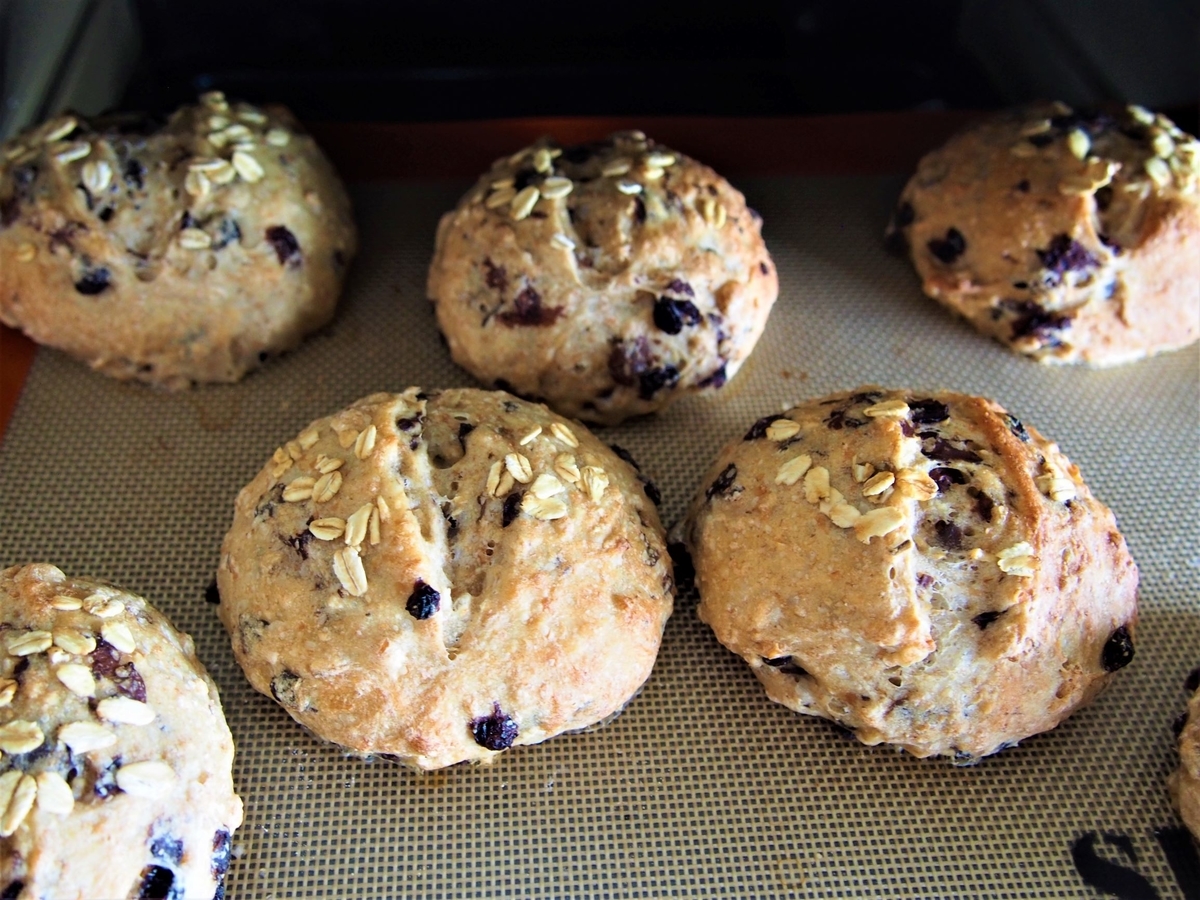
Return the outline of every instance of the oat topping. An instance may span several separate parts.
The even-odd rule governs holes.
[[[610,161],[603,166],[600,173],[605,177],[619,177],[627,174],[632,169],[632,162],[627,159],[618,158]]]
[[[312,498],[316,482],[314,478],[307,476],[300,476],[289,483],[282,493],[282,499],[288,502],[299,502]]]
[[[360,432],[356,438],[354,446],[354,451],[357,458],[361,460],[365,460],[370,457],[374,450],[377,438],[377,429],[375,425],[371,423],[367,428]]]
[[[150,798],[159,798],[174,784],[176,777],[174,770],[165,762],[156,761],[130,763],[118,769],[115,776],[117,784],[123,791],[135,796]]]
[[[780,442],[786,441],[799,433],[801,429],[800,424],[788,418],[780,418],[773,421],[768,425],[765,434],[768,439],[773,441]]]
[[[118,738],[115,733],[97,723],[89,721],[81,721],[63,725],[59,730],[57,736],[58,740],[66,744],[75,754],[82,754],[95,750],[104,749],[116,743]]]
[[[0,816],[0,837],[9,837],[18,829],[32,808],[37,794],[37,783],[33,777],[15,770],[11,770],[0,777],[0,803],[4,804],[4,812]]]
[[[381,517],[378,506],[373,506],[368,522],[368,536],[369,544],[373,546],[378,545],[381,540]]]
[[[541,196],[547,199],[559,199],[567,196],[572,191],[574,186],[572,181],[568,178],[555,176],[547,179],[542,183],[540,190]]]
[[[82,599],[64,595],[58,595],[49,602],[52,608],[59,611],[73,611],[82,608]]]
[[[498,489],[504,464],[498,460],[493,462],[490,468],[486,484],[486,493],[490,496],[494,497],[499,495]]]
[[[38,774],[36,778],[36,800],[38,809],[45,812],[60,816],[68,815],[72,811],[74,804],[74,798],[72,790],[64,778],[56,772],[47,770]]]
[[[534,480],[530,489],[530,494],[540,499],[547,499],[561,493],[565,492],[565,486],[556,476],[544,473],[540,475]]]
[[[356,547],[348,546],[339,550],[334,554],[333,567],[335,575],[344,589],[353,596],[361,596],[366,593],[368,586],[365,569],[358,551]]]
[[[89,667],[76,663],[67,663],[56,667],[54,673],[58,680],[74,694],[81,697],[92,697],[95,693],[95,680]]]
[[[580,471],[573,455],[568,453],[561,453],[554,459],[554,467],[555,471],[564,482],[574,484],[580,481]]]
[[[265,175],[265,171],[255,157],[249,153],[241,150],[236,150],[233,154],[231,160],[232,165],[238,174],[247,182],[254,183],[262,179]],[[228,134],[235,125],[225,131]]]
[[[781,465],[775,479],[775,483],[790,486],[796,484],[809,471],[812,461],[808,454],[802,454],[787,461]]]
[[[49,649],[52,643],[52,636],[50,632],[39,630],[27,631],[29,632],[18,633],[8,639],[8,653],[13,656],[22,657],[37,654]]]
[[[515,189],[509,187],[498,190],[486,198],[484,204],[487,209],[497,209],[512,202],[516,195]]]
[[[897,488],[906,494],[922,502],[929,500],[936,496],[938,492],[938,485],[925,471],[915,468],[902,468],[896,475]]]
[[[1146,173],[1155,184],[1160,188],[1164,188],[1170,186],[1172,179],[1171,169],[1163,159],[1156,157],[1152,157],[1145,160],[1144,167]]]
[[[371,514],[377,511],[372,503],[368,503],[359,507],[349,518],[346,522],[345,533],[345,543],[350,546],[358,547],[366,540]]]
[[[909,412],[909,407],[907,403],[901,400],[887,400],[868,407],[863,410],[863,414],[869,418],[888,417],[902,418],[907,416]]]
[[[338,470],[344,465],[344,459],[337,457],[330,457],[325,454],[319,454],[315,464],[318,472],[322,474],[328,474]],[[357,442],[357,436],[356,435],[351,442]]]
[[[1033,554],[1033,550],[1029,542],[1021,542],[999,552],[997,560],[997,564],[1003,572],[1021,577],[1030,577],[1036,574],[1036,558]]]
[[[1044,473],[1035,478],[1035,482],[1044,495],[1056,502],[1064,502],[1074,499],[1077,495],[1075,483],[1048,464],[1046,464]]]
[[[841,528],[852,528],[862,516],[859,510],[852,505],[843,501],[839,501],[831,505],[828,511],[823,510],[835,525]]]
[[[19,683],[15,679],[9,678],[0,678],[0,708],[10,706],[15,694]]]
[[[629,181],[621,181],[617,183],[617,188],[622,194],[631,195],[636,195],[642,193],[643,187],[640,183]]]
[[[102,720],[114,724],[124,724],[140,726],[149,724],[154,720],[156,715],[152,707],[145,703],[125,696],[114,696],[99,701],[96,708],[96,713]]]
[[[553,422],[550,427],[551,432],[554,437],[571,448],[577,448],[579,444],[578,440],[570,429],[565,425],[558,422]]]
[[[852,471],[853,477],[856,483],[864,483],[874,474],[876,470],[874,465],[870,463],[856,463],[852,464]]]
[[[275,127],[267,131],[265,137],[266,142],[272,146],[277,147],[282,147],[287,146],[290,141],[291,135],[286,129]]]
[[[319,439],[319,430],[315,428],[311,428],[301,433],[297,438],[297,440],[301,447],[306,450],[315,445]]]
[[[131,631],[127,625],[121,622],[110,622],[103,625],[101,631],[101,635],[104,640],[118,650],[124,653],[133,653],[136,649],[136,644]]]
[[[529,216],[539,199],[540,195],[538,187],[531,185],[518,192],[512,199],[510,213],[512,218],[516,221],[522,220]]]
[[[1075,129],[1069,133],[1067,141],[1070,152],[1077,158],[1081,160],[1086,158],[1091,148],[1091,142],[1087,133],[1080,129]]]
[[[22,242],[18,247],[16,254],[17,260],[21,262],[28,262],[33,260],[37,254],[37,249],[34,244],[27,242]]]
[[[96,647],[95,637],[71,628],[64,628],[53,631],[53,644],[71,655],[86,655],[92,653]]]
[[[829,498],[831,489],[828,468],[817,466],[808,470],[804,477],[805,498],[809,503],[817,504]]]
[[[519,446],[526,446],[539,436],[542,432],[542,428],[539,424],[522,437],[519,441]]]
[[[899,528],[905,523],[905,517],[902,511],[893,507],[880,507],[862,515],[854,524],[855,535],[862,543],[869,543],[872,538],[885,536]]]
[[[65,116],[59,119],[54,120],[46,126],[42,139],[46,143],[52,143],[63,139],[78,127],[78,120],[73,116]]]
[[[581,470],[581,483],[588,494],[593,503],[599,503],[609,483],[609,478],[602,468],[588,465]]]
[[[539,498],[531,491],[526,493],[521,502],[521,510],[539,520],[553,520],[565,517],[568,513],[568,508],[565,502],[555,497]]]
[[[884,471],[876,474],[863,484],[862,492],[863,496],[871,497],[881,494],[893,485],[895,481],[895,477],[892,472]]]
[[[40,727],[34,722],[17,719],[0,726],[0,749],[9,754],[22,754],[31,752],[41,746],[45,739],[44,735]]]
[[[507,471],[518,483],[527,484],[532,480],[532,468],[530,462],[524,455],[515,452],[507,454],[504,461]]]
[[[316,482],[312,490],[312,498],[314,503],[322,503],[330,501],[338,492],[343,482],[343,478],[340,471],[335,470],[322,476]]]
[[[566,235],[562,233],[555,233],[551,238],[551,243],[567,251],[573,251],[576,247],[576,243]]]

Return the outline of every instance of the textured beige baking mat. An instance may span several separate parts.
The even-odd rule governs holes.
[[[373,391],[471,383],[449,360],[425,298],[424,277],[437,218],[467,186],[459,182],[358,185],[355,195],[364,244],[335,324],[240,384],[171,395],[102,378],[56,352],[40,351],[0,453],[0,563],[51,560],[69,572],[110,579],[146,596],[195,638],[199,653],[219,685],[237,747],[235,781],[247,807],[228,884],[230,898],[367,897],[424,898],[1185,897],[1199,896],[1200,869],[1168,801],[1164,781],[1176,763],[1171,726],[1184,707],[1183,680],[1200,659],[1200,356],[1194,348],[1112,371],[1046,368],[1014,357],[923,298],[907,263],[884,252],[881,234],[900,181],[876,178],[739,180],[764,223],[783,289],[763,340],[740,375],[716,398],[682,401],[661,417],[601,432],[630,450],[661,488],[667,522],[677,519],[711,457],[757,418],[797,399],[868,382],[925,389],[944,387],[989,395],[1060,443],[1118,518],[1142,572],[1142,609],[1135,660],[1107,693],[1056,730],[967,768],[862,746],[822,720],[800,716],[768,701],[747,667],[720,646],[695,616],[695,595],[680,595],[654,672],[643,692],[615,722],[600,730],[505,753],[491,768],[463,767],[424,777],[387,762],[357,760],[310,736],[244,680],[206,595],[236,493],[280,444],[312,419]]]

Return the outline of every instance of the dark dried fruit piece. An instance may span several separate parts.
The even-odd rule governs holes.
[[[183,840],[166,835],[160,835],[153,840],[150,845],[150,852],[154,858],[179,865],[183,855]]]
[[[485,278],[485,282],[488,287],[496,290],[503,291],[507,288],[508,281],[506,269],[502,266],[498,266],[493,263],[490,258],[484,258],[483,265],[486,271]]]
[[[1057,342],[1056,333],[1071,326],[1071,316],[1050,312],[1036,302],[1030,301],[1007,301],[1006,306],[1018,314],[1012,324],[1012,339],[1032,336],[1049,343]]]
[[[949,467],[936,467],[929,470],[929,476],[938,486],[939,493],[945,492],[954,484],[965,484],[968,480],[966,475],[960,470]]]
[[[662,497],[661,493],[653,481],[643,475],[639,475],[639,479],[643,484],[643,488],[646,495],[656,506],[660,506],[662,502]]]
[[[665,287],[665,292],[670,293],[686,295],[688,297],[694,297],[694,290],[688,283],[680,279],[674,279]]]
[[[967,447],[959,447],[950,441],[939,436],[932,432],[922,432],[922,454],[929,458],[944,462],[958,461],[978,463],[982,461],[980,456],[975,452]],[[966,444],[970,441],[963,440],[958,443]]]
[[[936,579],[928,573],[918,573],[916,580],[917,585],[922,588],[929,588],[935,583]]]
[[[1062,275],[1069,271],[1087,271],[1099,266],[1099,260],[1085,248],[1066,233],[1055,236],[1045,250],[1036,250],[1037,255],[1048,274],[1048,281],[1052,284],[1060,284]]]
[[[215,832],[212,845],[212,856],[210,866],[210,871],[214,880],[219,880],[224,877],[230,865],[232,845],[230,832],[224,829]]]
[[[653,320],[656,326],[665,333],[673,335],[680,333],[685,325],[698,325],[703,319],[698,309],[691,301],[673,299],[665,296],[656,299],[653,311]]]
[[[396,419],[396,426],[398,430],[404,431],[408,431],[418,427],[421,423],[422,417],[419,415],[411,417]]]
[[[1020,420],[1010,414],[1005,413],[1005,421],[1007,426],[1011,433],[1024,443],[1029,443],[1031,439],[1030,436]]]
[[[520,507],[523,497],[523,491],[516,491],[509,494],[505,499],[502,509],[502,527],[508,527],[517,517],[520,511]]]
[[[832,430],[840,430],[844,428],[860,428],[867,424],[865,420],[860,419],[848,416],[846,409],[835,409],[829,415],[825,421],[826,426]]]
[[[1200,689],[1200,666],[1190,672],[1184,683],[1184,689],[1189,693],[1195,693],[1197,689]]]
[[[315,538],[307,526],[299,533],[293,536],[287,538],[283,538],[284,542],[294,549],[300,556],[302,560],[307,560],[309,556],[307,548],[309,543]]]
[[[915,399],[908,402],[913,423],[918,424],[935,424],[946,420],[950,417],[948,407],[944,403],[931,399]]]
[[[111,286],[111,271],[106,267],[101,266],[87,269],[79,280],[75,282],[75,288],[79,293],[90,296],[98,295]]]
[[[300,267],[302,260],[302,254],[300,246],[294,234],[286,227],[282,225],[276,225],[266,229],[265,235],[267,240],[273,247],[276,253],[280,264],[293,268]]]
[[[660,390],[666,387],[672,387],[678,382],[679,373],[676,367],[672,365],[667,365],[662,367],[652,369],[639,375],[638,381],[639,387],[639,397],[644,400],[649,400]]]
[[[541,296],[532,286],[528,286],[513,299],[513,308],[500,313],[495,317],[499,322],[509,327],[518,326],[539,327],[551,325],[561,317],[565,311],[563,307],[547,307],[542,305]]]
[[[123,757],[119,755],[114,757],[102,767],[90,760],[86,761],[88,768],[94,773],[93,786],[93,794],[100,799],[105,799],[115,794],[122,792],[116,781],[116,772],[123,763]]]
[[[785,417],[776,415],[768,415],[757,420],[743,437],[743,441],[748,441],[761,439],[766,436],[766,432],[771,423]]]
[[[16,900],[25,887],[24,882],[18,881],[12,881],[0,893],[0,900]]]
[[[284,670],[271,681],[271,695],[279,702],[285,706],[296,707],[299,701],[296,695],[296,688],[300,680],[300,676],[288,670]]]
[[[731,492],[738,473],[737,465],[731,462],[722,471],[714,482],[709,487],[706,491],[706,498],[711,500],[715,496],[723,496]]]
[[[146,170],[143,164],[135,158],[130,158],[126,163],[123,170],[123,177],[128,186],[141,191],[144,187],[144,178]]]
[[[235,220],[228,218],[223,218],[219,226],[217,238],[212,244],[212,249],[219,250],[235,242],[240,242],[242,235],[240,228]]]
[[[721,366],[710,375],[697,383],[697,386],[701,388],[721,388],[727,381],[727,377],[726,364],[722,362]]]
[[[438,610],[440,606],[440,593],[422,580],[418,579],[406,604],[407,611],[416,619],[423,620],[433,616]]]
[[[113,681],[118,691],[124,695],[143,702],[146,700],[145,683],[132,662],[122,661],[120,652],[114,647],[100,638],[91,655],[91,671],[96,678],[106,678]]]
[[[768,666],[776,669],[782,673],[798,677],[808,676],[809,674],[804,668],[794,662],[794,658],[789,656],[773,658],[763,658],[764,664]]]
[[[138,895],[138,900],[174,900],[181,895],[175,888],[175,876],[171,870],[160,866],[152,865],[143,869]]]
[[[628,464],[636,471],[640,472],[641,468],[629,451],[619,445],[613,443],[608,446],[618,457]]]
[[[948,521],[939,521],[934,523],[934,528],[936,536],[936,543],[944,549],[956,551],[962,549],[963,534],[961,529],[953,523]]]
[[[493,711],[490,715],[472,720],[470,725],[473,736],[476,743],[490,750],[498,751],[510,748],[518,736],[518,726],[512,718],[503,713],[498,703],[493,703]]]
[[[929,250],[937,259],[946,264],[951,264],[965,252],[966,246],[965,237],[955,228],[951,227],[947,231],[944,239],[931,239],[927,245]]]
[[[969,494],[975,499],[975,510],[984,522],[990,522],[995,506],[995,501],[985,491],[972,487],[967,489]]]
[[[1134,646],[1128,627],[1123,625],[1114,631],[1105,644],[1103,649],[1101,661],[1102,666],[1106,672],[1114,672],[1127,666],[1134,659]]]

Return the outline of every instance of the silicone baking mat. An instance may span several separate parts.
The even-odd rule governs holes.
[[[1056,729],[968,769],[860,745],[830,725],[769,703],[746,666],[721,647],[695,617],[695,594],[680,595],[655,670],[644,691],[616,721],[602,729],[504,753],[495,765],[419,775],[385,761],[362,761],[313,738],[244,680],[206,595],[236,493],[279,445],[312,419],[373,391],[470,384],[438,340],[423,284],[437,218],[467,185],[450,181],[361,184],[354,191],[364,244],[335,324],[240,384],[167,394],[102,378],[56,352],[39,352],[0,454],[0,563],[49,560],[73,574],[94,574],[145,595],[190,634],[219,686],[238,750],[234,777],[247,809],[228,883],[230,898],[355,897],[435,898],[856,897],[1103,897],[1086,879],[1127,897],[1196,897],[1187,866],[1192,846],[1179,832],[1164,786],[1175,761],[1171,723],[1184,708],[1183,678],[1200,662],[1200,356],[1194,348],[1112,371],[1043,367],[1012,356],[924,298],[907,263],[884,252],[880,233],[901,183],[895,178],[747,178],[738,181],[761,214],[783,287],[763,340],[741,374],[715,398],[682,401],[662,416],[601,432],[630,450],[663,490],[665,520],[675,521],[717,448],[789,401],[870,382],[923,389],[946,387],[989,395],[1060,443],[1118,518],[1143,574],[1136,660],[1096,702]]]

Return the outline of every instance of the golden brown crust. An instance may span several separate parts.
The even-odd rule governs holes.
[[[414,388],[400,395],[376,394],[312,425],[285,446],[240,494],[218,572],[221,618],[232,637],[234,652],[256,689],[276,697],[300,724],[361,754],[387,754],[425,770],[490,757],[511,744],[530,744],[595,723],[624,706],[649,675],[672,603],[671,568],[656,510],[635,471],[578,424],[501,392],[450,390],[427,395]]]
[[[1194,690],[1188,704],[1183,728],[1179,735],[1178,746],[1180,761],[1179,767],[1171,774],[1168,784],[1172,799],[1185,824],[1196,838],[1200,840],[1200,690]]]
[[[285,109],[230,105],[217,93],[194,106],[182,107],[160,128],[67,116],[32,129],[5,145],[0,165],[0,321],[21,329],[37,341],[62,349],[107,374],[179,389],[198,381],[236,381],[270,354],[290,348],[332,317],[347,267],[356,250],[356,234],[346,194],[328,161]]]
[[[979,330],[1040,361],[1113,365],[1185,346],[1200,338],[1200,194],[1197,187],[1197,142],[1165,119],[1134,106],[1113,115],[1080,116],[1060,104],[1042,104],[1003,113],[966,131],[924,158],[903,192],[889,232],[906,242],[927,294],[967,318]]]
[[[654,412],[684,393],[717,389],[736,373],[759,337],[778,292],[777,274],[760,235],[760,220],[737,190],[708,167],[633,133],[620,133],[605,142],[563,150],[548,138],[496,164],[439,224],[427,288],[454,359],[483,382],[541,398],[563,414],[610,425],[632,415]]]
[[[20,896],[65,898],[136,897],[148,866],[163,869],[158,886],[168,883],[183,897],[210,897],[216,894],[230,860],[230,835],[242,822],[242,805],[232,783],[233,741],[224,719],[216,687],[195,655],[191,638],[178,632],[143,599],[93,580],[69,578],[51,564],[33,564],[0,571],[0,607],[3,611],[0,668],[0,884],[24,883]]]
[[[1131,658],[1138,574],[1110,512],[1093,498],[1074,466],[1056,448],[989,400],[944,392],[930,394],[863,388],[806,403],[755,424],[745,438],[727,446],[709,472],[688,513],[685,530],[696,568],[701,617],[727,647],[747,660],[773,699],[800,712],[828,717],[852,729],[865,744],[893,743],[919,756],[950,755],[968,762],[1055,726],[1107,684],[1110,672]]]

